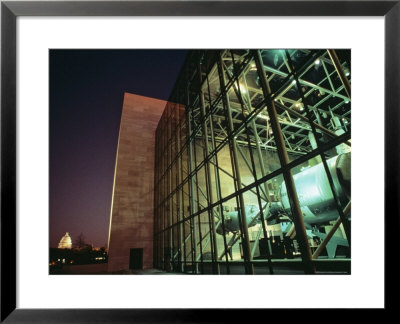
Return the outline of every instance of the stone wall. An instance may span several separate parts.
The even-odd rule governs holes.
[[[162,100],[131,94],[125,93],[122,112],[114,178],[114,184],[110,220],[108,272],[129,269],[130,248],[143,248],[143,269],[153,268],[153,225],[154,221],[153,204],[155,140],[155,132],[156,128],[167,102]]]

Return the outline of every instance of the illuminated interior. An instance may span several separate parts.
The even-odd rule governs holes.
[[[351,55],[350,50],[269,49],[265,50],[190,50],[156,132],[155,188],[154,209],[154,263],[156,267],[167,271],[196,274],[279,274],[350,273],[351,229]]]

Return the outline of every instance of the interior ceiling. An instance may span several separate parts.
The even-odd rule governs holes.
[[[299,80],[307,105],[311,109],[314,122],[333,132],[339,129],[349,132],[351,125],[351,101],[346,92],[331,60],[327,50],[288,50],[291,59],[296,68],[300,68]],[[238,143],[247,143],[247,134],[253,142],[259,140],[263,148],[274,150],[275,144],[273,134],[269,124],[269,118],[263,100],[262,90],[259,84],[259,76],[253,60],[249,59],[249,52],[244,50],[234,51],[225,51],[222,56],[224,75],[226,81],[232,80],[233,84],[229,90],[229,101],[233,116],[234,130],[243,123],[244,117],[252,111],[264,106],[260,114],[254,119],[257,135],[252,127],[248,127],[248,135],[244,129],[237,136]],[[306,111],[293,76],[288,77],[291,71],[285,50],[273,49],[261,51],[263,63],[277,110],[282,131],[288,152],[296,154],[304,154],[312,150],[308,135],[311,130],[309,123],[301,119],[299,115],[306,116]],[[220,85],[217,64],[213,64],[208,73],[203,72],[203,92],[205,96],[206,111],[209,107],[209,103],[220,97]],[[213,128],[217,140],[226,138],[226,120],[222,100],[220,100],[213,115]],[[350,50],[339,50],[337,53],[347,78],[351,81]],[[201,122],[199,105],[198,100],[193,106],[192,122],[196,125]],[[234,69],[239,75],[239,84],[234,79]],[[340,125],[335,125],[332,121],[334,116],[340,121]],[[324,142],[324,132],[319,130],[320,140]],[[301,63],[311,57],[312,61],[305,65]]]

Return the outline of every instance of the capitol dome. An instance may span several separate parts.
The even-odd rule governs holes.
[[[70,237],[68,232],[66,232],[66,233],[61,239],[58,245],[58,248],[61,249],[71,249],[72,247],[72,241],[71,237]]]

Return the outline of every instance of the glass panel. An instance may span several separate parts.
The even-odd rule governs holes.
[[[214,132],[214,136],[216,147],[219,147],[225,140],[226,142],[229,127],[226,118],[224,110],[222,106],[223,105],[218,105],[217,109],[213,115],[212,118],[213,128]]]
[[[175,270],[191,273],[213,273],[234,274],[245,273],[244,247],[249,241],[252,263],[256,274],[268,274],[270,270],[269,258],[279,260],[281,265],[273,267],[274,274],[303,273],[299,245],[301,237],[296,234],[291,207],[276,144],[277,138],[282,138],[289,161],[307,235],[306,239],[313,253],[317,252],[327,234],[334,226],[341,213],[346,212],[345,225],[339,225],[331,241],[338,246],[332,255],[332,243],[323,249],[317,258],[349,258],[350,253],[345,243],[351,214],[344,210],[350,200],[350,146],[343,142],[350,141],[351,123],[351,103],[327,50],[268,49],[261,51],[262,63],[274,102],[281,134],[273,133],[264,95],[267,90],[260,82],[260,74],[248,50],[200,51],[191,53],[192,64],[186,67],[182,93],[187,100],[189,121],[185,123],[185,106],[169,103],[157,130],[155,207],[155,228],[157,232],[155,246],[157,263],[162,263],[166,269],[169,260]],[[341,67],[350,80],[350,51],[337,51]],[[204,128],[199,98],[200,91],[198,71],[199,63],[202,74],[202,89],[206,119]],[[313,157],[318,146],[327,160],[333,191],[320,156]],[[227,90],[227,102],[222,101],[221,87]],[[293,77],[294,70],[299,76],[299,85]],[[246,220],[247,230],[242,227],[242,216]],[[224,81],[222,87],[219,74],[222,70]],[[222,55],[222,66],[219,72],[219,55]],[[192,135],[190,145],[185,144],[188,136]],[[273,171],[275,177],[265,181]],[[293,264],[300,265],[298,271],[293,268]],[[227,112],[231,116],[232,124],[228,121]],[[227,138],[232,130],[234,138]],[[342,135],[342,144],[336,139]],[[234,182],[239,175],[241,183]],[[295,259],[285,264],[285,259]]]
[[[217,154],[219,169],[220,180],[221,194],[223,198],[226,197],[235,192],[235,186],[232,169],[231,156],[229,146],[225,145]]]
[[[242,185],[243,187],[251,184],[254,183],[255,179],[254,175],[253,170],[255,166],[254,161],[254,157],[252,162],[252,159],[248,145],[246,142],[245,144],[241,142],[237,144],[237,153],[238,163],[240,175],[242,181]]]

